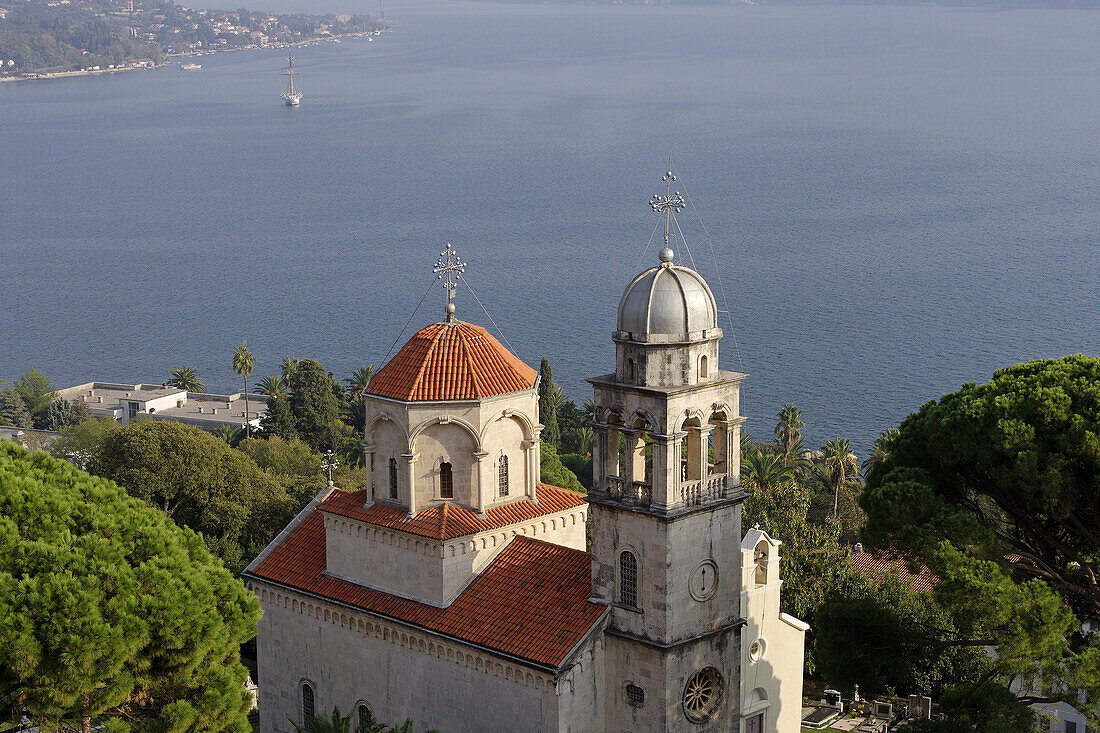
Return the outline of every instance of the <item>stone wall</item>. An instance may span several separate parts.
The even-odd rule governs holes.
[[[394,723],[412,717],[418,730],[433,728],[450,733],[493,731],[596,731],[590,720],[564,720],[561,711],[574,715],[593,710],[583,697],[592,693],[591,659],[570,685],[556,684],[552,673],[479,648],[364,613],[359,613],[254,580],[249,587],[259,595],[264,609],[257,644],[260,679],[260,728],[263,733],[292,732],[291,720],[301,720],[301,685],[306,681],[314,688],[317,711],[330,712],[335,705],[345,712],[354,710],[359,703],[367,704],[377,718]]]

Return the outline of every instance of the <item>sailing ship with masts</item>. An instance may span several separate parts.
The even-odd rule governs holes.
[[[282,74],[288,76],[288,86],[286,91],[281,94],[281,98],[283,99],[286,106],[296,106],[300,105],[302,95],[300,91],[296,89],[294,81],[295,73],[293,66],[293,58],[292,53],[288,50],[288,66],[287,71]]]

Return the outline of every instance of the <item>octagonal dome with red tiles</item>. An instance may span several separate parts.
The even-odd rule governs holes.
[[[405,401],[472,400],[531,389],[537,380],[537,372],[515,356],[481,326],[459,321],[432,324],[418,331],[373,378],[366,390],[368,394]]]

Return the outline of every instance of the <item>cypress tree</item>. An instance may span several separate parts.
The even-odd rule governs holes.
[[[544,427],[541,436],[542,440],[558,448],[560,441],[560,431],[556,409],[556,404],[552,397],[554,384],[549,360],[543,356],[540,367],[539,402],[539,417]]]
[[[338,422],[340,405],[337,394],[343,394],[343,387],[316,361],[308,359],[300,361],[296,370],[289,376],[290,390],[289,405],[299,437],[317,451],[331,447],[333,423]]]

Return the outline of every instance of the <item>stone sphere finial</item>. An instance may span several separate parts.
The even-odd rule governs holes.
[[[659,253],[659,258],[662,263],[671,263],[674,258],[674,253],[672,249],[668,247],[664,247]]]

